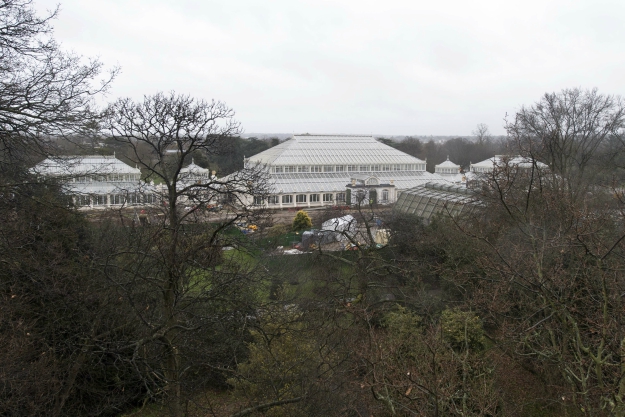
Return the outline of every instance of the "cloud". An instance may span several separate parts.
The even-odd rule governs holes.
[[[243,0],[198,2],[71,0],[63,2],[61,15],[55,23],[57,37],[66,47],[87,56],[99,56],[104,63],[121,65],[123,72],[115,84],[111,95],[138,97],[158,91],[174,90],[207,99],[221,99],[236,109],[246,131],[292,131],[407,134],[469,134],[477,123],[487,123],[494,133],[503,133],[502,116],[538,99],[545,92],[573,86],[599,87],[602,92],[620,94],[625,57],[621,47],[625,28],[625,3],[618,1],[448,1],[430,2],[325,0],[321,1]],[[37,1],[41,10],[54,7],[53,0]]]

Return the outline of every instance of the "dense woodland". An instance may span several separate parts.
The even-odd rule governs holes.
[[[278,255],[274,248],[291,244],[305,221],[279,223],[267,211],[249,210],[238,201],[245,194],[263,197],[268,191],[262,166],[239,170],[243,158],[276,143],[239,139],[240,127],[228,105],[170,93],[147,95],[143,101],[120,99],[99,110],[92,103],[114,81],[116,70],[104,74],[102,64],[65,53],[52,39],[50,18],[35,16],[27,0],[0,1],[0,353],[0,415],[7,416],[457,416],[625,416],[625,295],[624,104],[620,97],[577,88],[546,94],[524,107],[506,124],[506,141],[493,141],[479,125],[477,143],[456,139],[441,145],[409,139],[393,146],[437,164],[447,156],[464,166],[504,151],[548,164],[521,170],[505,166],[481,178],[475,194],[481,208],[465,219],[441,215],[429,224],[382,207],[358,206],[348,210],[360,223],[361,238],[351,238],[353,251],[329,251],[322,244],[309,253],[295,256]],[[52,179],[31,176],[29,168],[46,155],[83,149],[85,139],[91,146],[101,140],[142,171],[145,179],[165,185],[163,204],[145,208],[149,222],[135,222],[133,210],[86,212],[77,210]],[[179,181],[180,170],[190,159],[230,176],[190,187]],[[382,222],[391,233],[388,246],[372,245],[371,229]],[[230,203],[225,216],[207,216],[204,207],[225,196]],[[342,212],[331,210],[311,214],[313,228]],[[258,231],[246,235],[235,225],[253,221]]]

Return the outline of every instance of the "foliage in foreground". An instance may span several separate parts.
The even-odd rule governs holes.
[[[511,148],[531,161],[526,171],[504,166],[479,179],[477,188],[486,213],[466,219],[437,219],[427,226],[413,219],[386,219],[393,233],[388,247],[380,249],[370,243],[376,215],[371,207],[357,208],[362,240],[347,236],[356,250],[338,254],[319,247],[317,253],[284,264],[243,247],[250,242],[228,232],[237,219],[260,214],[232,210],[222,223],[204,222],[200,210],[217,199],[231,204],[267,194],[262,170],[241,172],[226,179],[187,184],[178,174],[192,156],[226,164],[233,137],[240,132],[232,110],[219,101],[210,103],[175,94],[147,96],[142,103],[120,99],[108,108],[104,125],[148,179],[156,179],[167,188],[166,203],[148,213],[156,220],[145,227],[129,224],[121,217],[88,224],[54,185],[31,177],[25,166],[51,150],[47,134],[58,140],[72,133],[98,130],[90,99],[107,88],[110,78],[94,83],[101,67],[97,61],[82,66],[80,59],[63,53],[50,38],[49,20],[35,17],[28,1],[15,0],[0,4],[3,79],[0,119],[0,415],[116,415],[143,402],[160,402],[168,414],[181,417],[201,393],[230,389],[237,401],[228,413],[238,417],[262,413],[275,416],[390,415],[528,415],[531,409],[561,415],[625,415],[623,272],[625,268],[623,176],[625,108],[620,98],[577,89],[550,94],[520,111],[507,126]],[[310,229],[311,220],[303,210],[294,219],[293,230]],[[216,415],[213,398],[207,404],[199,413]],[[231,255],[222,255],[223,246],[238,246]],[[536,161],[548,162],[549,170],[543,170]],[[192,201],[192,211],[181,209]]]

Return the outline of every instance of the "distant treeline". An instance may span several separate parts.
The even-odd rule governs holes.
[[[441,143],[437,143],[432,140],[426,142],[414,137],[409,137],[399,142],[383,138],[377,138],[380,142],[413,156],[423,160],[427,160],[427,171],[434,172],[435,166],[445,161],[448,157],[453,162],[461,166],[464,170],[468,170],[471,163],[479,162],[498,154],[505,154],[506,144],[503,139],[495,139],[489,138],[485,140],[475,142],[464,138],[456,138],[445,141]]]
[[[243,168],[244,158],[253,156],[270,148],[279,144],[281,140],[277,137],[265,139],[235,137],[232,141],[227,152],[220,155],[212,155],[208,158],[202,158],[195,162],[216,171],[219,176],[227,175]]]

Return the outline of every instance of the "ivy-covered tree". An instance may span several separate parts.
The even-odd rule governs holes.
[[[92,226],[78,213],[67,208],[68,200],[55,187],[35,182],[33,177],[33,183],[20,185],[16,194],[0,193],[0,272],[0,387],[0,415],[48,416],[111,415],[127,408],[145,395],[134,368],[122,364],[121,358],[130,359],[133,352],[123,348],[128,338],[137,337],[135,322],[127,320],[129,311],[111,288],[97,261],[103,257],[92,237]]]

